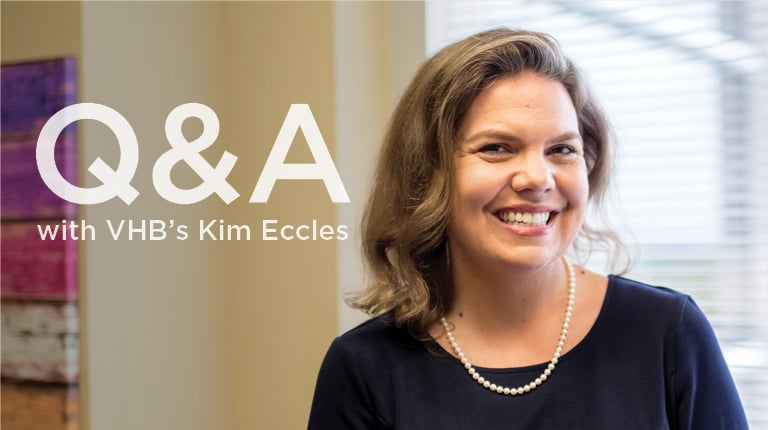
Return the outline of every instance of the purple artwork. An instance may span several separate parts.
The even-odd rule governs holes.
[[[0,256],[2,299],[61,301],[77,300],[77,240],[64,240],[61,235],[55,239],[41,240],[39,229],[50,223],[30,221],[24,222],[3,223],[0,233],[3,247]]]
[[[38,228],[77,218],[77,206],[60,198],[45,185],[37,169],[36,154],[37,139],[42,127],[55,112],[77,102],[76,83],[76,65],[74,59],[65,58],[52,60],[3,65],[1,74],[0,173],[1,240],[0,255],[2,311],[2,371],[0,427],[7,430],[58,429],[74,430],[78,429],[77,381],[79,373],[78,356],[79,331],[77,305],[77,242],[63,239],[43,239]],[[55,148],[55,160],[63,177],[73,184],[77,184],[77,148],[76,129],[73,123],[59,135]]]
[[[1,77],[1,109],[0,200],[1,215],[4,221],[13,219],[72,218],[76,215],[76,206],[56,196],[43,182],[37,169],[35,154],[37,138],[42,127],[51,116],[63,107],[76,103],[76,83],[75,64],[73,59],[59,59],[3,66]],[[55,159],[64,178],[73,183],[77,183],[77,160],[76,129],[73,123],[60,134],[55,150]]]
[[[12,140],[25,139],[31,135],[36,137],[45,122],[55,113],[64,107],[76,103],[77,96],[76,89],[76,65],[74,59],[70,58],[59,59],[3,65],[1,82],[3,108],[0,117],[2,125],[3,144],[8,139]]]

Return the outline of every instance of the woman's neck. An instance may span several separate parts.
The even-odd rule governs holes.
[[[489,267],[460,261],[452,262],[453,296],[453,303],[446,317],[455,324],[461,323],[467,330],[478,331],[494,337],[496,332],[508,337],[511,332],[526,330],[528,326],[541,324],[543,318],[559,317],[567,300],[567,287],[565,266],[559,258],[542,267],[532,268],[523,266]]]

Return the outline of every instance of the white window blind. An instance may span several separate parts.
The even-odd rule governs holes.
[[[584,70],[615,128],[619,150],[615,191],[619,202],[613,216],[626,226],[625,237],[637,263],[628,276],[648,283],[667,286],[692,295],[711,320],[742,397],[752,430],[768,430],[768,225],[768,1],[685,1],[513,1],[493,2],[442,0],[427,2],[427,50],[430,55],[447,44],[481,30],[502,26],[542,31],[556,36],[569,56]]]

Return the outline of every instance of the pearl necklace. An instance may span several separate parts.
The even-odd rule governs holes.
[[[492,383],[488,380],[480,375],[465,356],[455,339],[444,316],[441,319],[449,342],[454,351],[469,374],[477,383],[494,392],[501,394],[515,396],[530,392],[545,382],[554,370],[561,355],[565,342],[572,313],[574,304],[576,289],[576,283],[573,265],[564,255],[562,258],[567,271],[569,294],[565,315],[561,332],[558,343],[553,356],[546,368],[536,379],[525,385],[514,388],[506,387]]]

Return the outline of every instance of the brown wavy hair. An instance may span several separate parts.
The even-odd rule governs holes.
[[[469,107],[480,92],[501,77],[517,75],[528,70],[562,83],[570,95],[579,120],[579,130],[583,138],[588,175],[590,203],[600,202],[605,194],[612,165],[609,124],[574,64],[562,53],[558,43],[551,36],[537,32],[496,29],[477,34],[443,48],[422,66],[397,105],[383,143],[370,194],[362,220],[363,252],[368,271],[368,286],[350,297],[349,304],[373,316],[388,314],[398,326],[406,325],[417,338],[427,339],[429,328],[450,308],[452,291],[446,253],[447,226],[450,218],[453,193],[454,149],[456,133]],[[581,240],[611,242],[616,237],[609,231],[596,230],[584,225],[579,233]]]

